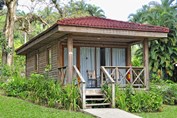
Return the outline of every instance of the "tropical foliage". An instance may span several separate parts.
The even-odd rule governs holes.
[[[159,94],[163,97],[163,103],[169,105],[177,105],[177,84],[171,81],[167,80],[168,81],[163,81],[159,79],[158,81],[154,82],[154,81],[151,83],[150,90],[155,92]]]
[[[168,34],[168,38],[164,39],[154,40],[156,41],[150,41],[149,46],[150,57],[149,58],[150,62],[149,66],[151,71],[151,74],[155,73],[162,78],[169,79],[174,80],[172,81],[177,81],[177,79],[175,78],[171,78],[173,77],[174,63],[177,63],[177,47],[176,49],[177,41],[177,18],[176,20],[177,13],[177,9],[176,11],[177,5],[175,0],[161,0],[161,2],[160,3],[153,1],[148,4],[149,5],[145,5],[140,9],[138,10],[136,14],[131,14],[129,17],[130,21],[135,22],[153,25],[164,26],[169,28],[170,29],[170,33]],[[139,51],[135,54],[139,55],[142,55],[141,51]]]
[[[58,20],[65,18],[79,17],[84,16],[92,16],[105,17],[104,12],[100,7],[91,4],[87,4],[85,0],[71,0],[67,1],[61,0],[31,0],[31,5],[26,6],[24,5],[20,5],[16,3],[19,0],[9,0],[11,2],[7,2],[8,0],[1,0],[0,3],[0,35],[0,47],[1,45],[0,53],[1,51],[0,58],[0,62],[2,65],[2,60],[4,65],[7,64],[10,66],[16,64],[21,66],[20,68],[24,69],[24,66],[20,64],[16,63],[17,62],[23,61],[24,63],[24,59],[20,58],[20,61],[16,60],[17,59],[18,59],[14,52],[14,50],[31,39],[32,38],[52,25]],[[21,6],[25,7],[29,10],[25,11],[22,11],[18,9],[18,5]],[[13,9],[7,6],[11,4],[15,4]],[[13,21],[12,25],[7,24],[12,22],[6,22],[9,20],[13,20]],[[15,18],[13,19],[7,19],[9,18]],[[11,33],[7,32],[5,31],[10,31]],[[15,17],[10,17],[13,16]],[[9,27],[12,26],[14,27]],[[14,59],[15,56],[15,61]]]
[[[30,78],[26,79],[27,78],[22,78],[17,76],[13,76],[13,78],[9,79],[8,82],[4,82],[4,84],[1,84],[2,88],[5,90],[5,94],[8,96],[18,97],[24,99],[28,100],[34,103],[47,106],[61,109],[74,110],[78,110],[79,108],[79,99],[80,97],[78,91],[78,87],[73,84],[68,85],[64,86],[61,86],[61,84],[51,78],[45,78],[45,76],[37,74],[32,74]]]
[[[117,86],[116,85],[115,94],[115,100],[116,108],[118,108],[131,112],[150,112],[161,111],[162,107],[163,101],[161,94],[157,93],[153,91],[144,91],[136,90],[130,86],[125,89],[126,90],[122,90]],[[108,86],[106,85],[102,88],[105,92],[106,91],[108,99],[112,98],[111,97],[111,88]]]

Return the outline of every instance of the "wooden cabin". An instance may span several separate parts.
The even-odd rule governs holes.
[[[86,103],[87,98],[87,94],[94,92],[98,94],[101,90],[91,89],[87,88],[99,88],[104,84],[108,84],[112,85],[112,99],[111,104],[113,108],[115,104],[114,101],[114,89],[115,83],[121,87],[125,87],[128,83],[137,88],[143,88],[147,89],[149,86],[149,80],[148,57],[148,41],[167,37],[167,33],[169,32],[169,29],[165,27],[147,25],[128,22],[123,22],[104,18],[92,17],[82,17],[80,18],[76,18],[66,19],[60,20],[51,27],[45,31],[41,33],[16,50],[17,54],[26,56],[26,76],[28,76],[32,73],[43,73],[47,67],[49,70],[49,75],[57,79],[63,83],[71,83],[73,79],[77,80],[77,83],[79,83],[80,90],[83,102],[83,108],[90,107]],[[143,57],[144,67],[135,67],[131,66],[131,46],[135,44],[140,44],[140,42],[143,46]]]

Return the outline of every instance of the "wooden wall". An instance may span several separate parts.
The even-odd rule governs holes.
[[[28,53],[26,56],[26,76],[28,77],[30,74],[31,73],[35,71],[35,52],[30,52],[32,53]]]
[[[38,72],[36,73],[43,74],[45,71],[45,69],[47,65],[47,49],[50,48],[51,48],[52,56],[52,67],[50,71],[49,72],[49,76],[51,76],[57,79],[58,77],[58,70],[57,51],[58,41],[54,41],[49,44],[45,45],[37,50],[34,51],[27,54],[26,59],[26,76],[29,77],[31,73],[34,73],[35,71],[35,54],[38,53],[39,55],[39,59]]]

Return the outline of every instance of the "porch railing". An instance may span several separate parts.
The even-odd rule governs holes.
[[[113,79],[114,81],[115,79],[115,83],[119,85],[121,87],[126,87],[128,84],[136,88],[146,88],[146,82],[147,84],[145,77],[145,69],[144,67],[140,67],[126,66],[104,66],[105,69]]]
[[[79,87],[81,97],[82,101],[82,107],[83,109],[86,108],[86,100],[85,93],[86,83],[83,77],[77,67],[74,65],[73,68],[73,78],[76,78],[77,82],[77,84]]]
[[[59,67],[58,70],[61,84],[64,85],[66,84],[66,80],[68,72],[67,74],[67,66],[62,66],[64,67]]]
[[[101,86],[103,86],[105,84],[111,84],[111,91],[112,95],[111,93],[111,100],[112,98],[111,102],[113,109],[115,106],[115,82],[111,76],[105,68],[106,67],[101,66]]]

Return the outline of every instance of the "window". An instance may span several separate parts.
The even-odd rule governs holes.
[[[38,72],[39,59],[39,54],[37,52],[35,55],[35,71]]]
[[[51,48],[48,48],[47,51],[47,65],[50,66],[52,65],[52,55]]]

